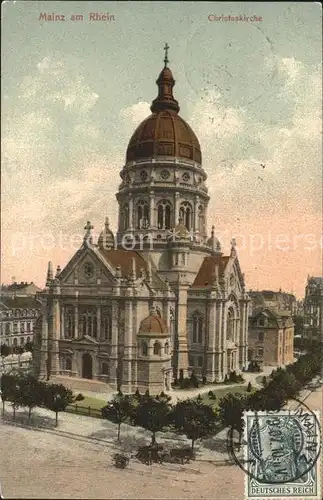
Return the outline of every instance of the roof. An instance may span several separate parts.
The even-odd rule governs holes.
[[[41,309],[42,303],[39,301],[33,297],[14,297],[12,298],[2,297],[0,303],[0,309]]]
[[[16,282],[9,285],[2,285],[1,287],[1,291],[9,292],[20,291],[21,291],[29,287],[35,288],[36,289],[40,291],[41,289],[36,285],[32,282],[28,283],[29,282],[22,282],[18,283]]]
[[[158,96],[153,102],[151,108],[152,114],[139,125],[133,134],[129,142],[126,155],[126,161],[131,162],[139,159],[150,158],[161,156],[180,157],[189,159],[201,165],[201,150],[199,142],[195,134],[190,127],[178,114],[180,108],[173,95],[173,87],[175,83],[171,70],[167,67],[163,68],[157,81],[158,89]]]
[[[216,255],[210,256],[205,257],[203,261],[196,277],[191,287],[203,287],[212,285],[214,281],[215,273],[215,268],[217,264],[219,267],[219,276],[220,278],[223,274],[230,257],[229,256]]]
[[[141,323],[139,329],[139,334],[146,334],[155,336],[160,335],[164,335],[168,333],[167,325],[166,324],[164,320],[157,313],[155,314],[151,314],[144,319]]]
[[[105,250],[99,247],[98,251],[103,258],[115,268],[120,265],[121,277],[126,278],[132,274],[133,258],[135,259],[136,275],[136,279],[140,277],[140,272],[142,268],[145,272],[147,277],[148,271],[148,263],[137,251],[119,249],[115,250]],[[156,272],[152,268],[152,286],[155,288],[166,288],[165,283],[157,276]]]

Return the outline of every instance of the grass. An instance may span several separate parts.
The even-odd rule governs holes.
[[[246,394],[247,392],[247,387],[242,385],[238,385],[234,387],[232,387],[228,386],[227,388],[223,388],[218,390],[213,390],[214,395],[215,393],[216,399],[214,400],[209,398],[208,393],[201,394],[202,399],[204,404],[210,405],[214,408],[218,407],[219,400],[227,394],[229,393],[233,393]],[[197,400],[197,397],[193,398]]]
[[[84,400],[80,401],[76,401],[76,403],[69,405],[66,409],[66,411],[72,413],[76,414],[89,416],[101,418],[101,408],[107,405],[107,401],[97,398],[88,396],[84,396]],[[76,409],[76,404],[77,406],[77,412]]]

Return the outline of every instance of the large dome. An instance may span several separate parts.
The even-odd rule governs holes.
[[[157,81],[159,91],[157,97],[153,102],[151,108],[152,114],[139,125],[132,136],[127,149],[126,157],[126,161],[129,162],[147,158],[153,158],[159,156],[166,156],[188,159],[201,164],[201,150],[198,139],[188,124],[178,115],[179,107],[178,103],[173,96],[172,89],[175,83],[171,70],[166,65],[161,72]]]

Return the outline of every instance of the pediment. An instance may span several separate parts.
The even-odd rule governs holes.
[[[95,248],[89,245],[85,245],[79,249],[59,275],[59,280],[62,285],[73,285],[77,284],[85,286],[101,285],[112,286],[115,280],[115,272],[114,268],[101,258],[100,255]]]

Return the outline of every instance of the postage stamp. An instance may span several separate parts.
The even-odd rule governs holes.
[[[319,414],[302,408],[296,410],[282,410],[278,412],[258,412],[250,411],[245,413],[244,418],[245,423],[244,430],[244,469],[246,473],[245,478],[245,499],[250,500],[297,498],[316,500],[320,500],[320,472],[321,446]]]

